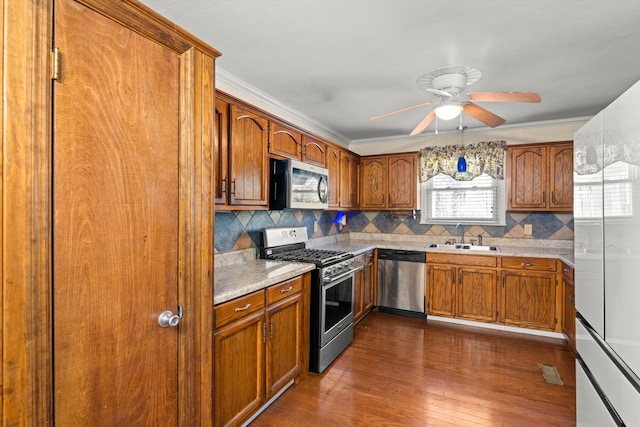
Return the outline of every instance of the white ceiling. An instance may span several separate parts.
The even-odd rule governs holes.
[[[445,66],[466,65],[483,69],[484,75],[471,91],[537,91],[543,100],[540,104],[478,103],[506,120],[507,125],[593,116],[640,78],[640,0],[249,0],[141,0],[148,6],[222,52],[215,65],[225,73],[258,89],[281,104],[317,122],[348,141],[407,135],[430,110],[430,106],[371,122],[367,118],[437,98],[415,86],[417,76]],[[469,128],[485,128],[483,124],[465,115],[462,123]],[[439,122],[439,130],[454,129],[459,121]],[[435,120],[425,131],[431,134],[435,129]]]

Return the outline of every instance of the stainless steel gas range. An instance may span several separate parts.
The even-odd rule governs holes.
[[[322,373],[353,341],[353,321],[354,269],[353,254],[346,252],[334,251],[306,248],[307,237],[307,227],[268,228],[263,230],[263,245],[261,249],[261,258],[312,263],[317,267],[312,273],[310,307],[311,322],[310,329],[310,372]]]

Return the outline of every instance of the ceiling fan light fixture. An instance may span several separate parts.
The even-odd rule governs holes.
[[[439,119],[444,120],[450,120],[455,118],[459,116],[463,109],[463,106],[458,102],[448,102],[440,105],[434,109],[434,112]]]

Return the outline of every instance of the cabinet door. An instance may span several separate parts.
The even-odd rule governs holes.
[[[214,144],[214,192],[215,204],[227,204],[228,184],[228,165],[229,161],[228,154],[228,142],[229,114],[229,103],[221,99],[216,99],[215,106],[215,121]]]
[[[327,146],[326,168],[328,169],[329,179],[329,193],[328,204],[330,208],[335,208],[339,207],[340,189],[340,150],[331,146]]]
[[[539,329],[554,330],[556,323],[556,274],[527,271],[503,271],[504,303],[504,324]]]
[[[271,154],[276,154],[288,158],[299,160],[302,158],[301,154],[302,138],[301,134],[279,123],[271,121],[270,126],[268,152]]]
[[[497,287],[498,283],[498,278],[496,270],[488,270],[461,268],[459,272],[459,281],[457,291],[457,310],[456,315],[461,318],[489,322],[493,322],[497,321],[498,315]]]
[[[361,158],[360,201],[360,209],[385,209],[387,206],[387,172],[388,162],[386,157],[375,157],[371,158]]]
[[[428,300],[427,304],[428,310],[428,314],[451,317],[455,315],[455,307],[454,303],[455,293],[456,273],[456,267],[448,265],[428,265]]]
[[[350,186],[351,208],[359,208],[359,186],[360,164],[360,160],[358,156],[352,155],[351,158],[352,160],[350,170]]]
[[[358,269],[354,274],[354,278],[353,282],[354,286],[354,295],[353,299],[354,313],[354,323],[358,321],[363,317],[364,313],[364,255],[359,255],[354,258],[354,268]]]
[[[255,113],[231,104],[230,116],[230,166],[230,205],[244,205],[267,206],[268,158],[267,153],[268,127],[268,120]]]
[[[390,156],[388,160],[388,209],[416,209],[417,174],[416,169],[416,154]]]
[[[238,425],[263,404],[265,395],[264,375],[264,324],[264,311],[254,314],[232,323],[214,333],[215,369],[214,374],[215,426]]]
[[[326,144],[323,142],[317,140],[306,135],[302,135],[302,156],[303,162],[315,165],[322,167],[326,167]]]
[[[300,372],[302,356],[302,328],[307,326],[302,324],[302,295],[298,293],[268,307],[266,313],[268,335],[266,357],[266,377],[267,399],[272,397]]]
[[[363,281],[363,300],[364,310],[365,314],[373,308],[375,299],[374,294],[375,285],[374,280],[375,276],[374,271],[374,255],[373,250],[364,254],[365,262],[364,260]]]
[[[546,147],[534,146],[536,147],[518,147],[509,149],[510,164],[509,173],[510,181],[508,209],[512,210],[525,209],[546,209],[547,162]]]
[[[568,211],[573,211],[573,143],[563,144],[554,145],[549,147],[549,182],[551,194],[549,202],[550,210],[559,211],[563,210]]]
[[[353,207],[355,203],[352,179],[353,175],[353,168],[356,168],[355,162],[353,156],[349,153],[342,151],[340,153],[340,187],[339,206],[343,208],[349,208]]]

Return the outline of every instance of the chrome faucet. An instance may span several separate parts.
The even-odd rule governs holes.
[[[458,223],[456,226],[456,234],[459,234],[460,236],[460,243],[462,244],[466,243],[464,241],[464,228],[461,223]]]

